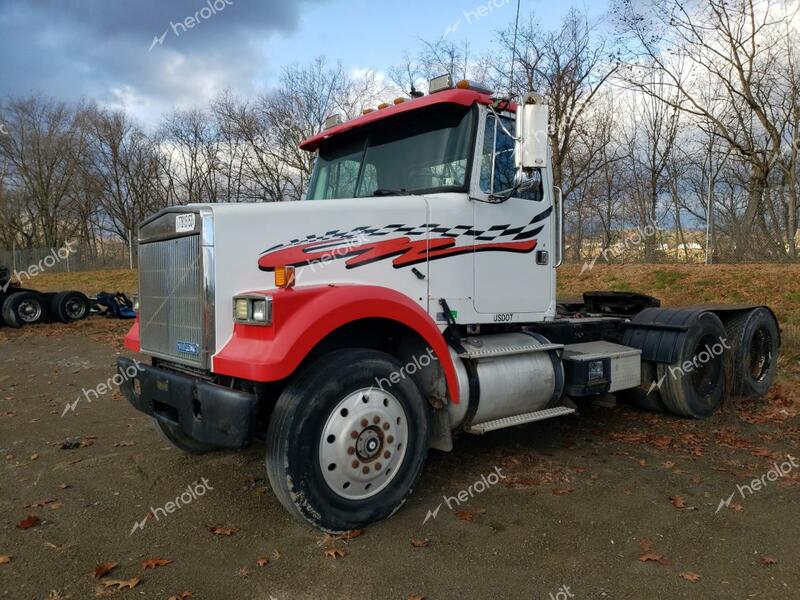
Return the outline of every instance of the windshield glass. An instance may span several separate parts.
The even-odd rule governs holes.
[[[473,140],[474,114],[469,108],[447,106],[417,114],[412,113],[376,125],[339,143],[331,143],[321,149],[316,161],[307,197],[312,200],[366,197],[411,193],[447,191],[458,191],[465,188]]]

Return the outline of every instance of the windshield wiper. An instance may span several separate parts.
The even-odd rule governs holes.
[[[372,194],[373,197],[390,196],[400,195],[404,195],[408,193],[406,189],[396,189],[380,188],[375,190]]]

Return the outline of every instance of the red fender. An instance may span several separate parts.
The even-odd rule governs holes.
[[[139,316],[138,313],[134,324],[124,338],[124,347],[134,352],[140,352],[140,329]]]
[[[443,369],[450,399],[454,404],[459,402],[457,378],[447,344],[437,325],[423,309],[403,294],[384,287],[353,285],[327,285],[256,292],[273,296],[273,322],[271,326],[260,326],[235,324],[233,335],[223,349],[213,357],[213,373],[261,382],[276,381],[290,376],[314,347],[329,334],[340,327],[354,321],[371,318],[383,318],[404,324],[419,334],[433,350]]]

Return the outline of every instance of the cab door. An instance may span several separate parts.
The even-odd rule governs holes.
[[[483,109],[477,144],[478,151],[472,181],[472,200],[476,235],[474,239],[474,307],[477,313],[494,315],[492,320],[500,322],[535,320],[551,311],[555,292],[555,224],[552,187],[548,170],[543,168],[538,174],[540,184],[525,192],[515,192],[506,200],[502,200],[514,186],[516,171],[514,156],[514,120],[510,114],[499,113],[499,119],[489,109]]]

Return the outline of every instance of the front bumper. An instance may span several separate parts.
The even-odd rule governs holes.
[[[131,404],[140,411],[176,428],[197,441],[228,448],[242,448],[248,446],[253,438],[255,428],[257,403],[254,395],[214,384],[180,373],[145,365],[123,357],[117,357],[117,369],[122,379],[121,391]]]

